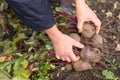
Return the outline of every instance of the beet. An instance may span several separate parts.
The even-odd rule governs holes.
[[[72,34],[68,35],[77,41],[81,42],[80,41],[80,36],[76,33],[70,33]]]
[[[78,60],[80,61],[73,62],[73,66],[76,71],[83,71],[87,70],[92,69],[92,65],[91,67],[90,63],[86,62],[82,60]]]
[[[82,49],[81,52],[80,56],[84,61],[91,62],[95,63],[100,61],[101,57],[100,52],[100,50],[96,48],[86,47]]]
[[[94,47],[100,47],[103,43],[103,39],[101,35],[94,35],[91,39],[92,42]]]
[[[81,34],[86,38],[89,38],[93,36],[94,33],[95,35],[95,28],[92,24],[86,23],[84,23],[83,26],[83,30]]]

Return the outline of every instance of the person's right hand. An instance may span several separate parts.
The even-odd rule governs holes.
[[[80,57],[76,56],[73,51],[73,46],[80,48],[83,48],[85,46],[83,45],[79,42],[75,40],[67,35],[60,32],[56,27],[57,26],[53,26],[53,27],[47,30],[46,31],[52,42],[56,56],[57,59],[61,59],[61,60],[69,62],[74,61],[75,61],[79,60]]]
[[[62,59],[63,61],[72,62],[70,61],[75,61],[79,60],[80,57],[75,55],[73,51],[73,46],[80,48],[83,48],[84,47],[81,43],[77,41],[65,34],[60,34],[57,38],[57,40],[52,40],[52,41],[54,48],[57,60],[58,59]]]

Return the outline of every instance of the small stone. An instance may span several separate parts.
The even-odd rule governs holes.
[[[60,75],[59,71],[57,74],[57,77],[61,76]]]
[[[118,16],[117,17],[119,21],[120,19],[120,12]]]
[[[116,36],[113,36],[112,39],[115,40],[116,38]]]
[[[65,67],[61,67],[61,71],[64,71],[65,69]]]
[[[120,51],[120,43],[116,45],[118,46],[115,48],[115,51]]]
[[[118,8],[118,4],[120,3],[116,2],[114,3],[114,7],[112,8],[117,9]]]
[[[109,18],[113,16],[112,12],[108,11],[107,13],[106,11],[106,17]]]
[[[101,12],[104,13],[105,11],[106,10],[102,9]]]

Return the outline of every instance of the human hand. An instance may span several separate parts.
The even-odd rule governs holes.
[[[54,41],[53,39],[52,41],[56,55],[57,60],[58,59],[62,59],[63,61],[72,62],[70,61],[75,61],[79,60],[79,57],[74,54],[73,50],[73,46],[80,48],[81,48],[85,47],[79,42],[64,34],[60,34],[62,35],[58,35],[60,36],[56,39],[59,39]]]
[[[78,19],[77,29],[78,28],[79,32],[82,32],[82,29],[83,29],[83,23],[87,21],[92,21],[96,27],[96,34],[98,34],[100,30],[100,27],[101,27],[101,22],[96,15],[88,6],[84,1],[81,1],[81,0],[78,1],[78,0],[76,0],[76,14]],[[81,2],[80,2],[81,1]]]
[[[75,61],[79,60],[79,57],[74,54],[73,50],[73,46],[80,48],[83,48],[85,46],[83,45],[79,42],[70,37],[65,34],[61,33],[56,27],[57,26],[53,26],[53,27],[47,30],[46,31],[51,40],[55,51],[56,57],[58,59],[62,59],[63,61],[72,62],[70,61]]]

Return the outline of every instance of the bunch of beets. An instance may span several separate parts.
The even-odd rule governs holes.
[[[82,30],[81,34],[75,33],[70,33],[70,36],[74,39],[80,42],[85,41],[82,43],[86,46],[84,48],[80,50],[80,59],[78,61],[74,62],[72,62],[72,65],[76,71],[82,71],[90,69],[93,69],[93,66],[101,60],[101,53],[100,48],[101,48],[103,43],[103,39],[102,36],[95,33],[95,26],[92,24],[86,22],[85,24],[84,22],[83,28],[83,32]]]
[[[85,45],[86,46],[82,49],[78,50],[79,51],[78,54],[79,52],[78,56],[80,56],[80,59],[78,61],[74,62],[71,63],[73,64],[67,64],[66,67],[69,71],[70,70],[73,68],[77,71],[83,71],[91,69],[94,69],[95,64],[100,62],[101,60],[101,52],[100,48],[101,50],[103,43],[103,37],[100,35],[95,33],[96,29],[95,31],[95,27],[94,24],[89,22],[85,22],[83,25],[83,31],[80,33],[79,33],[76,31],[70,32],[69,36]],[[68,22],[69,24],[70,22],[70,26],[68,27],[72,28],[73,31],[76,27],[77,30],[77,18],[70,14],[63,12],[58,12],[60,11],[56,12],[55,16],[56,18],[56,20],[60,20],[64,18],[67,18]]]

